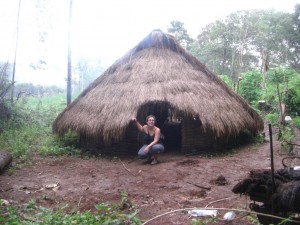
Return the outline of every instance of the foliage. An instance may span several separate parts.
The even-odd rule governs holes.
[[[256,70],[253,70],[242,74],[242,80],[240,81],[239,90],[239,94],[249,103],[254,105],[257,104],[258,100],[260,100],[262,96],[262,89],[261,85],[262,81],[262,76],[260,72]]]
[[[42,70],[46,69],[48,62],[49,47],[48,47],[51,42],[51,38],[49,38],[53,30],[53,26],[54,18],[51,14],[52,11],[51,6],[51,2],[44,0],[37,0],[39,1],[34,0],[34,1],[27,2],[27,7],[35,7],[36,10],[31,10],[31,16],[34,20],[32,22],[32,29],[36,29],[37,34],[34,41],[36,45],[35,52],[30,58],[31,60],[30,67],[35,70]],[[24,8],[22,3],[19,10],[22,12]]]
[[[217,74],[227,74],[235,83],[242,72],[257,69],[261,69],[261,60],[264,49],[268,55],[267,62],[268,68],[281,66],[282,65],[290,66],[296,69],[299,67],[299,57],[295,55],[299,48],[299,33],[295,27],[299,26],[299,20],[297,16],[299,14],[299,10],[292,14],[267,10],[257,10],[239,11],[231,14],[204,27],[191,47],[190,51],[206,65]]]
[[[290,30],[290,32],[288,36],[288,43],[290,47],[291,45],[292,50],[291,55],[293,57],[290,57],[289,61],[292,67],[293,68],[297,70],[299,73],[300,69],[300,46],[299,42],[300,38],[300,31],[299,33],[300,27],[300,5],[299,3],[295,5],[295,11],[292,15],[293,30]]]
[[[39,151],[42,155],[60,156],[61,155],[72,155],[77,156],[75,155],[80,155],[80,151],[77,148],[77,142],[78,138],[76,134],[72,133],[68,133],[63,137],[58,137],[54,135],[49,135],[43,139]]]
[[[192,219],[192,225],[204,225],[213,223],[217,223],[219,220],[219,218],[214,216],[209,218],[204,218]]]
[[[260,133],[261,134],[257,134],[257,135],[253,137],[254,142],[257,143],[261,144],[264,143],[265,139],[265,136],[264,135]]]
[[[277,112],[275,113],[270,113],[265,116],[265,120],[268,124],[269,123],[273,125],[278,125],[278,114]]]
[[[65,105],[65,97],[61,95],[55,95],[57,96],[34,97],[30,97],[19,99],[13,107],[13,115],[7,120],[1,120],[0,141],[0,148],[5,149],[11,153],[15,159],[26,160],[32,151],[39,151],[43,154],[48,155],[77,154],[75,148],[75,144],[70,145],[70,141],[74,141],[74,134],[67,135],[64,139],[60,139],[52,134],[52,123],[58,114],[62,110]]]
[[[191,46],[194,41],[188,34],[186,29],[184,27],[184,23],[174,20],[176,21],[171,21],[171,26],[168,28],[168,32],[174,35],[176,39],[185,49],[190,50]]]
[[[300,112],[300,77],[295,70],[290,69],[286,68],[275,68],[270,70],[267,74],[267,89],[266,98],[267,102],[273,106],[273,108],[278,108],[278,103],[286,103],[287,107],[287,112],[291,115],[298,115]]]
[[[228,87],[233,88],[232,82],[228,76],[226,75],[219,75],[219,78],[225,82],[228,86]]]
[[[26,160],[29,154],[29,152],[35,149],[35,145],[40,136],[40,131],[36,125],[36,124],[27,123],[29,125],[19,124],[20,121],[16,121],[16,123],[11,122],[7,123],[6,122],[3,126],[4,131],[0,134],[0,147],[7,150],[12,154],[14,158],[18,158],[24,160]]]
[[[101,59],[95,60],[89,60],[85,58],[81,57],[75,60],[77,61],[74,71],[75,76],[72,79],[73,84],[74,86],[74,90],[78,90],[80,92],[84,89],[105,71],[101,63]],[[79,75],[76,77],[77,73]]]
[[[63,89],[56,86],[48,86],[34,85],[31,83],[21,83],[15,85],[15,96],[13,97],[19,98],[25,96],[37,96],[39,97],[47,95],[53,95],[61,93],[60,94],[64,93],[64,91]]]
[[[255,216],[251,214],[250,214],[246,216],[246,218],[251,224],[255,224],[260,225],[259,221],[258,220],[257,216]]]
[[[140,219],[136,216],[138,212],[135,208],[129,209],[129,213],[125,213],[121,210],[120,205],[114,204],[110,204],[103,202],[95,206],[98,212],[94,213],[90,212],[92,211],[79,212],[68,214],[64,212],[65,207],[59,208],[55,210],[42,207],[36,205],[35,201],[30,201],[25,207],[3,206],[0,207],[0,223],[7,225],[21,224],[25,225],[38,224],[42,225],[63,224],[84,224],[95,225],[101,224],[106,225],[137,224],[141,224]]]
[[[9,82],[8,78],[8,74],[11,65],[8,63],[1,63],[0,61],[0,133],[3,128],[2,121],[10,117],[11,113],[11,108],[9,102],[9,93],[13,84],[14,83]]]
[[[292,150],[290,145],[287,143],[290,143],[294,136],[293,135],[292,129],[288,126],[283,126],[285,127],[281,127],[279,135],[279,140],[281,141],[282,145],[283,148],[289,151],[291,151]]]
[[[298,128],[300,129],[300,117],[294,117],[293,120],[294,125]]]
[[[300,75],[293,71],[292,78],[289,83],[289,89],[287,97],[287,112],[290,114],[288,115],[295,116],[300,115]]]

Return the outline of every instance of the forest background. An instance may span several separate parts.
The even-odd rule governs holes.
[[[239,94],[254,108],[262,115],[266,122],[279,127],[282,131],[280,137],[284,143],[289,143],[293,137],[292,128],[286,124],[287,118],[292,120],[293,125],[300,127],[300,4],[296,4],[293,13],[278,12],[271,10],[252,10],[235,12],[202,28],[196,39],[192,38],[188,33],[183,22],[175,20],[170,22],[167,32],[175,36],[181,45],[221,78],[227,85]],[[52,134],[52,123],[56,116],[83,90],[95,79],[103,73],[105,68],[100,60],[91,60],[87,58],[72,58],[69,45],[69,55],[65,80],[66,87],[35,85],[31,83],[16,83],[15,78],[15,68],[18,63],[17,53],[18,49],[16,44],[14,62],[4,61],[0,62],[0,148],[10,152],[17,161],[19,166],[27,163],[32,153],[37,152],[45,155],[80,154],[74,143],[75,137],[71,135],[61,139]],[[48,63],[44,53],[47,51],[47,40],[51,35],[51,26],[46,22],[37,22],[39,29],[37,36],[40,47],[38,57],[29,66],[37,72],[44,69]],[[36,12],[40,17],[47,9],[47,4],[43,1],[36,5]]]

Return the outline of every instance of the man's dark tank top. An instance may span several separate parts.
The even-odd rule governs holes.
[[[154,133],[152,136],[151,136],[148,131],[148,128],[146,133],[145,131],[144,134],[144,140],[146,145],[147,143],[147,145],[154,141],[155,135]],[[158,143],[162,143],[161,139],[160,141],[159,139]]]
[[[144,136],[145,144],[147,144],[147,145],[154,141],[155,135],[155,133],[152,137],[149,133],[144,132]]]

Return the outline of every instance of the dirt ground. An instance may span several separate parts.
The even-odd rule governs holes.
[[[144,160],[140,160],[136,157],[108,157],[86,158],[63,156],[65,157],[42,157],[38,155],[33,156],[30,165],[18,169],[11,175],[7,171],[0,175],[0,199],[4,199],[14,204],[24,204],[33,199],[40,205],[53,208],[68,205],[70,210],[77,209],[81,211],[95,210],[95,205],[101,202],[120,203],[122,191],[128,193],[128,200],[140,210],[137,216],[148,224],[191,224],[192,218],[185,210],[179,211],[179,209],[209,207],[235,209],[247,209],[250,202],[245,196],[241,197],[232,193],[231,188],[248,175],[250,170],[270,168],[270,144],[268,134],[263,144],[248,144],[223,155],[211,157],[204,155],[185,156],[178,153],[167,151],[160,156],[160,163],[156,165],[146,164]],[[281,149],[281,145],[274,134],[273,139],[274,159],[275,169],[283,168],[281,160],[287,153]],[[243,213],[237,213],[235,220],[230,222],[221,221],[213,224],[251,224]],[[224,214],[231,210],[218,210],[218,215],[222,218]],[[219,182],[222,175],[225,182]],[[155,219],[152,218],[167,213]]]

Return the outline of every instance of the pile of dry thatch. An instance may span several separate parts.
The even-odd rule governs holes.
[[[275,212],[300,212],[300,171],[291,169],[282,169],[275,172],[274,175],[275,184],[272,191],[272,178],[270,170],[255,170],[251,171],[249,177],[240,182],[233,187],[232,191],[237,194],[242,194],[250,196],[251,199],[257,201],[265,203],[265,207],[271,207],[271,204],[273,204],[273,208]]]

